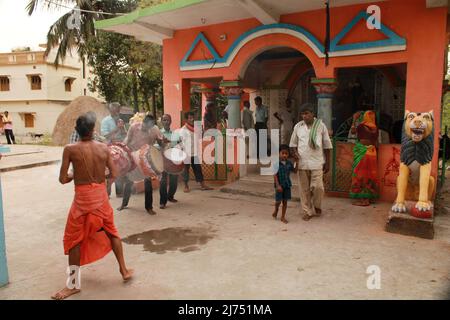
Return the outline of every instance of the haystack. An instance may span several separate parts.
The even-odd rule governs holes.
[[[54,145],[64,146],[69,143],[70,137],[74,129],[76,123],[76,119],[81,115],[89,111],[94,112],[97,116],[97,120],[95,130],[100,134],[100,126],[103,118],[109,115],[109,112],[105,104],[101,103],[93,97],[81,96],[72,101],[60,115],[57,120],[52,137],[52,141]]]

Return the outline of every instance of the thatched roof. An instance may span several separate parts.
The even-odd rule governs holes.
[[[70,136],[74,130],[76,119],[81,115],[89,111],[96,113],[97,117],[96,127],[95,128],[96,132],[100,133],[100,126],[103,118],[109,115],[109,112],[105,104],[103,104],[94,98],[85,96],[80,96],[71,102],[61,114],[58,118],[53,132],[52,139],[53,144],[56,145],[63,146],[69,143]]]

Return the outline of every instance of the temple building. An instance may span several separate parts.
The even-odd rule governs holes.
[[[219,91],[229,98],[228,124],[230,128],[240,128],[242,101],[249,100],[254,111],[254,98],[261,95],[264,105],[269,107],[269,128],[278,128],[278,122],[272,115],[283,108],[288,97],[296,110],[305,103],[312,103],[333,136],[334,147],[332,172],[326,177],[327,191],[334,193],[347,193],[350,185],[352,164],[352,144],[346,140],[353,113],[362,108],[371,108],[377,112],[379,125],[388,135],[378,149],[382,199],[391,201],[396,196],[395,181],[398,171],[400,148],[398,137],[405,110],[420,112],[433,111],[435,128],[440,126],[443,81],[446,73],[448,39],[447,32],[448,1],[434,0],[396,0],[376,1],[354,0],[331,0],[328,12],[324,0],[176,0],[151,7],[140,9],[127,15],[96,22],[97,29],[130,35],[139,40],[157,43],[163,46],[164,109],[172,115],[175,127],[182,124],[182,113],[191,110],[191,95],[194,87],[201,88],[203,105],[214,100]],[[435,152],[432,174],[437,176],[438,128],[435,133]],[[246,172],[242,167],[230,170],[237,176]]]

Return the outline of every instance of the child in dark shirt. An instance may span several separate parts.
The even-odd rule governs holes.
[[[288,159],[290,154],[288,145],[281,145],[279,149],[279,166],[277,172],[274,176],[275,188],[275,210],[272,216],[275,220],[277,217],[279,208],[282,202],[282,210],[281,221],[284,223],[288,223],[285,216],[287,208],[287,201],[291,199],[291,193],[292,183],[290,177],[290,172],[297,172],[298,168],[298,161],[294,164]]]

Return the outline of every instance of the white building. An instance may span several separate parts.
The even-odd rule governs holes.
[[[81,95],[89,95],[101,100],[97,93],[91,93],[87,85],[91,76],[91,70],[76,54],[68,55],[64,61],[56,68],[54,62],[56,50],[51,51],[47,58],[44,54],[46,45],[39,45],[43,49],[39,51],[21,50],[16,50],[6,53],[0,53],[0,114],[7,110],[12,117],[14,134],[19,137],[29,133],[42,134],[52,134],[57,117],[72,100]]]

